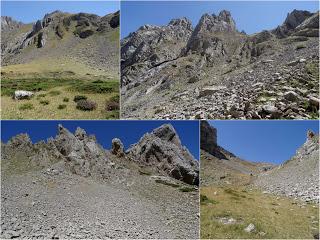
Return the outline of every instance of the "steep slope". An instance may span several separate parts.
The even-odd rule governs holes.
[[[250,35],[238,31],[229,11],[220,11],[219,16],[204,14],[193,30],[187,19],[179,19],[180,27],[176,29],[170,24],[163,27],[152,26],[150,29],[143,27],[136,32],[121,41],[122,101],[123,118],[172,118],[176,119],[209,118],[227,119],[232,118],[258,119],[263,118],[316,118],[319,106],[318,91],[318,75],[319,63],[318,59],[319,13],[296,10],[289,14],[283,24],[275,29]],[[178,38],[168,37],[169,41],[160,41],[159,35],[171,36],[172,28],[176,30]],[[137,43],[136,36],[141,36]],[[177,43],[172,45],[173,39]]]
[[[312,201],[319,202],[319,136],[315,135],[311,132],[308,132],[307,140],[297,151],[293,157],[278,167],[261,175],[256,179],[254,183],[272,193],[281,194],[291,197],[299,198],[307,202]]]
[[[59,124],[57,136],[45,142],[33,144],[27,134],[22,134],[12,138],[8,143],[2,143],[1,170],[1,211],[2,215],[1,230],[1,238],[7,239],[14,238],[69,239],[80,238],[122,238],[138,239],[142,238],[173,239],[199,238],[199,203],[197,187],[184,183],[184,178],[177,179],[169,174],[170,168],[177,167],[181,169],[188,168],[190,172],[194,171],[198,172],[195,166],[190,166],[190,161],[195,161],[191,155],[187,155],[181,147],[178,135],[170,125],[165,125],[144,136],[141,141],[132,147],[133,150],[124,151],[122,143],[119,139],[112,139],[112,150],[105,150],[97,142],[93,135],[88,135],[83,129],[77,128],[74,134]],[[150,147],[150,154],[144,155],[135,150],[142,146]],[[157,160],[166,163],[166,169],[158,163],[150,160],[155,156],[162,157]],[[158,143],[156,151],[152,153],[154,143]],[[164,157],[159,154],[171,149]],[[167,161],[171,156],[172,162]]]
[[[87,73],[93,73],[103,75],[117,76],[119,71],[118,66],[118,45],[117,41],[119,38],[119,12],[113,13],[102,17],[92,14],[83,13],[75,14],[64,13],[60,11],[56,11],[45,15],[41,20],[33,24],[28,24],[16,23],[8,17],[2,17],[2,24],[1,29],[2,33],[1,52],[2,62],[4,66],[15,65],[15,67],[4,67],[3,71],[8,72],[14,69],[16,73],[35,67],[29,72],[37,72],[37,70],[41,72],[52,71],[59,69],[66,71],[73,71],[77,74],[84,75]],[[41,60],[54,66],[49,66],[41,65],[43,69],[37,69]]]

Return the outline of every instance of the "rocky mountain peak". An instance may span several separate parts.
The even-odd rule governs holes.
[[[297,27],[300,24],[306,19],[311,16],[312,16],[312,13],[308,12],[310,11],[306,11],[298,10],[294,9],[291,13],[288,13],[286,18],[284,22],[284,25],[288,27],[289,29],[293,29]]]
[[[12,146],[13,147],[17,147],[17,148],[21,146],[32,145],[32,142],[28,134],[26,133],[21,133],[23,134],[19,134],[13,137],[8,141],[8,145]]]
[[[204,14],[201,18],[199,22],[196,27],[195,32],[199,33],[200,32],[211,32],[209,33],[218,32],[222,32],[226,31],[227,32],[236,31],[236,26],[235,22],[232,17],[230,12],[225,10],[222,10],[217,17],[215,14],[210,15],[208,14]]]
[[[171,26],[180,26],[186,28],[188,30],[192,31],[192,24],[190,20],[185,17],[177,19],[172,19],[169,23],[168,25]]]
[[[12,29],[20,27],[22,24],[23,23],[14,20],[10,17],[6,16],[1,16],[1,31],[3,31],[12,30]]]
[[[156,136],[163,140],[174,143],[175,145],[180,146],[181,146],[181,142],[178,135],[177,134],[175,130],[171,124],[165,124],[155,129],[152,133]]]

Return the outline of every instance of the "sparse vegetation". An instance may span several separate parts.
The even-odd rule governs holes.
[[[69,98],[65,97],[64,99],[63,97],[63,102],[69,102]]]

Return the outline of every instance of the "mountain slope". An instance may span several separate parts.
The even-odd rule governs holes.
[[[123,108],[123,118],[172,118],[176,119],[211,118],[221,119],[238,118],[254,119],[267,118],[316,118],[319,105],[318,92],[318,75],[319,63],[318,59],[319,13],[296,10],[289,14],[283,24],[274,29],[250,35],[238,31],[230,12],[224,10],[217,15],[204,14],[194,30],[187,19],[174,20],[178,25],[170,23],[166,26],[144,26],[121,41],[122,102]],[[177,39],[171,35],[173,31],[177,32]]]
[[[42,61],[53,64],[55,66],[48,66],[48,69],[42,68],[40,72],[53,70],[54,68],[72,71],[84,76],[86,69],[90,73],[96,72],[96,74],[103,75],[117,76],[118,71],[118,45],[117,41],[119,38],[119,12],[113,13],[102,17],[92,14],[81,13],[77,14],[71,14],[58,11],[45,15],[43,19],[38,21],[32,25],[19,23],[15,25],[13,20],[9,20],[10,24],[5,24],[8,17],[2,17],[3,24],[1,29],[2,33],[1,54],[3,65],[18,65],[14,68],[16,72],[23,71],[28,67],[32,68]],[[4,72],[7,69],[13,70],[13,67],[9,68],[4,67]],[[82,70],[80,66],[86,67]]]
[[[255,180],[255,184],[273,193],[282,194],[291,197],[302,199],[305,201],[314,201],[319,202],[319,136],[315,135],[311,132],[308,132],[308,136],[306,142],[300,147],[292,158],[276,168],[261,175]]]

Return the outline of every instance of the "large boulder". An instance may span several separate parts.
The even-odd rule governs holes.
[[[29,99],[35,94],[33,92],[29,91],[22,90],[18,90],[14,92],[14,96],[12,97],[16,100]]]
[[[131,160],[136,162],[140,165],[152,169],[154,173],[160,173],[174,178],[189,184],[199,185],[199,174],[198,163],[190,153],[186,147],[182,146],[178,136],[174,128],[168,124],[164,124],[150,133],[145,134],[140,140],[139,142],[131,146],[128,150],[128,156]]]

